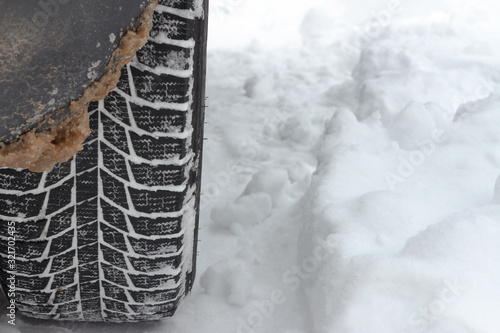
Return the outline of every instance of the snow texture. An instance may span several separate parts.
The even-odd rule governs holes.
[[[340,0],[291,3],[284,0],[212,0],[208,62],[207,115],[198,270],[198,282],[174,317],[161,321],[122,326],[34,321],[20,316],[13,332],[118,332],[301,333],[500,332],[500,276],[500,46],[495,24],[499,13],[492,1],[346,1]]]

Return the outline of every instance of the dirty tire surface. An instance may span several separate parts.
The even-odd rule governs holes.
[[[0,0],[0,61],[2,68],[0,72],[0,142],[15,141],[25,132],[37,128],[46,129],[51,125],[42,123],[47,119],[60,123],[65,119],[70,111],[68,105],[71,100],[76,100],[83,94],[83,89],[105,73],[107,65],[126,30],[138,27],[137,20],[142,12],[141,8],[151,1],[145,0],[118,0],[28,0],[22,1]]]
[[[149,42],[136,54],[136,58],[124,68],[117,88],[104,99],[89,106],[91,134],[84,144],[84,149],[66,163],[60,164],[49,173],[33,173],[26,170],[0,169],[0,276],[4,293],[15,302],[18,311],[28,316],[47,319],[120,322],[154,320],[173,315],[180,300],[191,290],[195,271],[202,141],[206,36],[206,2],[204,16],[199,16],[201,0],[161,0],[155,10],[154,25]],[[15,295],[9,295],[11,279],[15,278]]]

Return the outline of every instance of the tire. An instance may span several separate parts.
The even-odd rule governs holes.
[[[5,295],[23,315],[37,318],[80,321],[130,322],[160,319],[173,315],[181,299],[191,290],[195,275],[203,132],[207,1],[203,0],[160,0],[155,12],[150,39],[123,70],[118,86],[105,99],[89,105],[90,125],[93,132],[87,139],[82,150],[66,163],[59,164],[49,173],[35,173],[19,169],[0,169],[0,278]],[[201,3],[205,9],[202,16],[197,15]]]

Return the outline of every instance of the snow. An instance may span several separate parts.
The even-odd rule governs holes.
[[[114,43],[116,39],[116,35],[113,33],[112,32],[109,36],[110,43],[114,44],[112,43]]]
[[[19,317],[16,327],[6,326],[6,320],[0,321],[0,332],[138,332],[281,333],[500,332],[500,277],[500,46],[496,27],[498,14],[493,1],[351,1],[343,0],[290,2],[283,0],[212,0],[208,58],[206,133],[204,157],[203,188],[197,282],[191,295],[185,299],[174,317],[160,322],[121,325],[48,322]],[[7,302],[0,300],[0,315],[5,318]]]

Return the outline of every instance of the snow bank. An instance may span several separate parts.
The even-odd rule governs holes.
[[[497,284],[500,279],[500,202],[499,198],[500,150],[500,95],[498,91],[498,70],[488,66],[495,60],[471,48],[472,42],[458,38],[457,32],[447,27],[416,25],[390,31],[376,40],[376,45],[364,49],[350,79],[332,87],[323,97],[336,111],[326,128],[323,141],[317,153],[319,165],[304,201],[304,222],[300,247],[302,269],[312,274],[304,283],[304,291],[307,297],[311,332],[499,332],[500,289]]]

